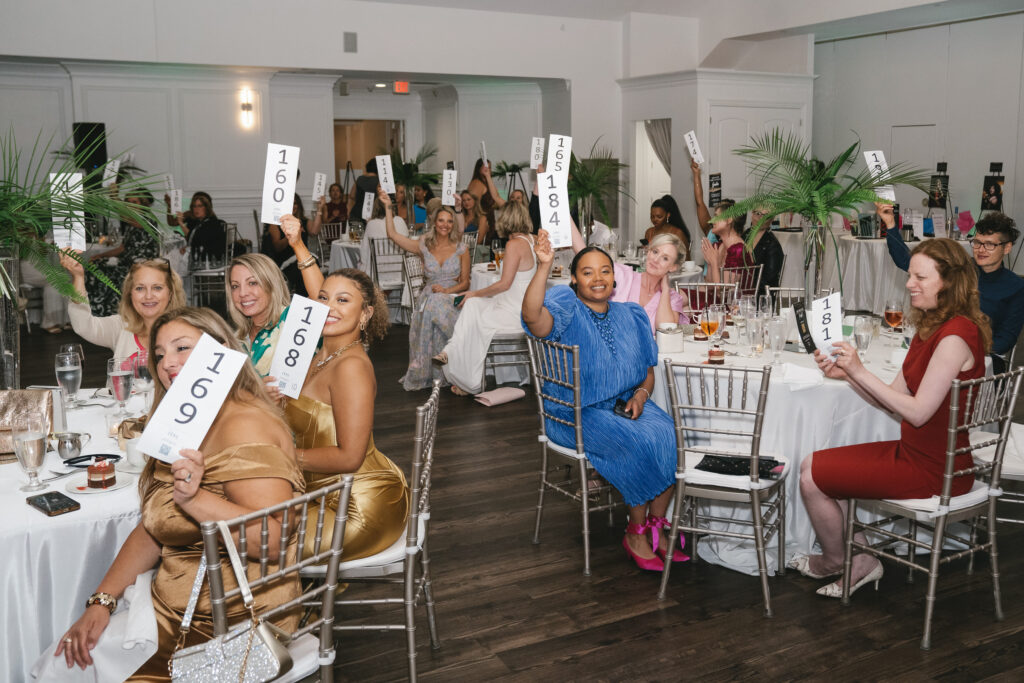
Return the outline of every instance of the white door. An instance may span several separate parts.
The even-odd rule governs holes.
[[[806,138],[800,107],[718,105],[711,104],[710,111],[709,149],[706,158],[705,171],[711,173],[719,171],[722,175],[722,197],[739,200],[753,193],[754,185],[747,172],[746,162],[732,151],[750,143],[753,136],[778,128],[785,134],[795,132]]]

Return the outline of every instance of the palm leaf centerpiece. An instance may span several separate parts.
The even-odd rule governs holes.
[[[573,153],[571,157],[567,190],[571,201],[577,201],[580,220],[580,227],[585,241],[589,239],[595,213],[598,210],[604,221],[611,223],[606,200],[618,194],[631,198],[626,189],[619,173],[629,166],[619,161],[608,148],[598,146],[600,138],[591,147],[588,158],[581,160]]]
[[[437,147],[426,143],[413,158],[407,161],[403,159],[401,151],[397,149],[391,151],[392,167],[395,183],[406,187],[406,200],[409,219],[413,221],[415,203],[413,188],[424,183],[435,184],[439,182],[441,174],[424,172],[420,170],[422,165],[437,154]]]
[[[877,194],[884,186],[909,185],[926,192],[930,178],[927,172],[902,162],[893,165],[886,171],[876,174],[866,167],[855,175],[850,173],[850,168],[858,157],[860,146],[859,139],[826,163],[811,157],[809,145],[792,133],[784,134],[777,128],[751,139],[751,143],[733,151],[748,161],[748,171],[756,180],[755,193],[750,197],[740,201],[719,216],[724,219],[740,216],[757,207],[766,212],[766,218],[787,213],[798,214],[805,220],[804,239],[804,283],[806,300],[811,301],[819,290],[826,241],[830,239],[836,254],[838,267],[838,243],[829,226],[831,215],[852,216],[867,202],[891,203]],[[748,249],[752,247],[760,226],[753,226],[746,237]]]

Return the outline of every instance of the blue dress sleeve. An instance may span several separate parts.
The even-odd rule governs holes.
[[[553,317],[552,331],[543,339],[554,341],[560,341],[565,331],[570,325],[574,319],[577,308],[577,296],[568,286],[560,285],[548,290],[545,296],[544,305]],[[528,334],[532,334],[524,321],[520,318],[523,328]]]
[[[908,271],[910,259],[910,249],[903,240],[898,228],[887,230],[886,237],[886,242],[889,253],[895,265],[901,270]]]
[[[655,338],[651,333],[650,319],[645,311],[638,303],[625,303],[634,326],[637,339],[638,352],[646,367],[652,367],[658,365],[658,352]]]

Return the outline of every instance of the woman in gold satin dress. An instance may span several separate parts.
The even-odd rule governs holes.
[[[182,449],[182,458],[169,465],[151,458],[139,481],[142,521],[126,540],[114,562],[96,590],[119,598],[142,572],[157,568],[151,588],[158,629],[158,650],[129,680],[169,681],[168,667],[202,553],[200,521],[228,519],[285,501],[304,491],[304,481],[295,459],[291,434],[251,364],[245,364],[199,450]],[[210,309],[183,308],[164,314],[152,325],[149,360],[151,373],[158,379],[153,405],[154,412],[170,384],[178,374],[204,331],[227,347],[245,352],[226,323]],[[92,664],[90,652],[111,618],[107,607],[94,603],[62,638],[55,655],[64,655],[69,668],[77,664],[83,668]],[[208,581],[204,585],[184,648],[207,641],[213,633]],[[254,592],[256,612],[297,597],[301,591],[295,577]],[[247,611],[238,599],[226,605],[229,625],[246,619]],[[298,615],[290,614],[275,622],[280,626],[294,631]],[[270,547],[276,547],[280,527],[271,522]],[[224,573],[226,591],[236,587],[231,571]],[[258,578],[259,562],[249,562],[250,579]],[[258,523],[249,531],[251,539],[259,536]],[[289,555],[298,549],[294,535]],[[248,545],[251,550],[258,551],[257,543]]]
[[[334,483],[345,473],[354,473],[342,558],[350,560],[372,555],[388,547],[400,537],[406,524],[409,505],[409,492],[402,470],[375,448],[372,433],[376,384],[373,366],[363,344],[382,337],[387,328],[388,314],[386,299],[364,272],[354,269],[345,269],[330,274],[320,286],[315,298],[330,308],[323,332],[323,344],[312,362],[299,398],[289,401],[284,411],[295,437],[297,459],[305,474],[308,491]],[[325,521],[325,531],[331,526],[336,499]]]

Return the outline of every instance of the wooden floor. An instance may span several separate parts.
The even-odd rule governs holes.
[[[534,397],[489,409],[445,392],[440,406],[430,543],[442,649],[431,652],[424,618],[419,621],[419,672],[425,681],[528,681],[819,680],[842,681],[887,679],[967,681],[1024,680],[1024,530],[1002,525],[1000,561],[1005,621],[994,622],[988,562],[983,558],[972,577],[957,568],[940,582],[931,652],[919,650],[925,587],[923,576],[908,586],[904,572],[888,565],[878,593],[866,587],[856,594],[849,608],[813,595],[818,583],[792,573],[770,579],[775,617],[764,619],[757,579],[703,563],[676,567],[665,602],[656,600],[658,575],[638,571],[621,550],[623,515],[612,529],[595,515],[592,536],[593,576],[583,578],[578,515],[570,505],[557,500],[546,506],[541,545],[531,544],[538,478],[539,455]],[[426,399],[427,392],[406,393],[397,382],[407,364],[407,328],[399,327],[372,352],[378,379],[375,438],[382,451],[408,470],[415,405]],[[402,633],[344,634],[338,643],[337,676],[346,682],[403,680],[407,661]],[[72,341],[72,335],[23,334],[23,383],[53,383],[52,358],[59,341]],[[101,385],[108,350],[86,347],[86,386]],[[337,616],[341,619],[367,617],[361,611]]]

